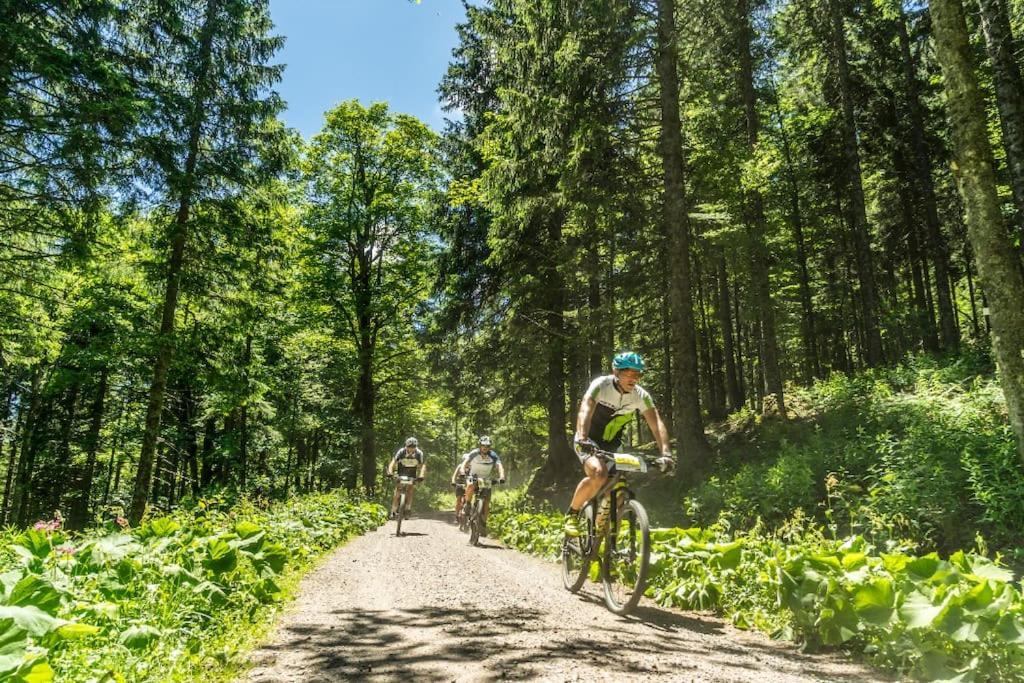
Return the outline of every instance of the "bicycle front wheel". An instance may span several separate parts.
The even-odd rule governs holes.
[[[644,508],[637,500],[629,500],[623,507],[616,524],[611,527],[605,539],[604,564],[602,575],[604,585],[606,606],[615,614],[624,615],[632,611],[645,591],[650,553],[650,531],[648,517]]]
[[[479,539],[481,530],[482,512],[482,504],[481,500],[478,496],[473,503],[470,520],[470,537],[469,541],[471,545],[479,545]]]
[[[572,592],[577,592],[586,580],[594,553],[595,538],[594,521],[594,507],[592,503],[588,503],[577,513],[579,518],[579,527],[583,532],[581,536],[575,537],[565,536],[562,549],[562,573],[563,583],[566,589]]]
[[[397,526],[396,527],[396,536],[402,536],[401,529],[405,511],[405,507],[406,495],[404,491],[400,494],[399,501],[399,506],[396,515]]]

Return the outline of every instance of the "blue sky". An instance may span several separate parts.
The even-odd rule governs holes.
[[[324,112],[341,101],[356,98],[364,102],[387,101],[393,110],[416,116],[436,130],[442,129],[444,115],[438,104],[436,90],[457,40],[454,26],[466,17],[460,0],[424,0],[419,4],[406,0],[271,0],[270,7],[276,34],[287,38],[284,48],[277,53],[276,61],[287,65],[278,90],[289,106],[282,116],[287,125],[298,129],[307,139],[321,129]]]

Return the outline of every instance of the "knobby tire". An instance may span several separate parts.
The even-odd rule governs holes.
[[[470,525],[470,544],[475,546],[479,545],[480,530],[482,507],[479,495],[473,501],[471,510]]]
[[[605,592],[605,601],[608,609],[617,615],[626,615],[635,608],[645,590],[650,558],[650,530],[647,512],[637,500],[629,500],[623,507],[614,529],[610,529],[605,538],[604,558],[602,576]],[[632,592],[620,594],[621,590],[630,587]]]
[[[584,532],[580,537],[574,538],[566,536],[563,541],[562,558],[562,571],[563,583],[566,589],[574,593],[579,591],[587,578],[594,553],[594,546],[596,542],[594,523],[594,503],[588,503],[578,512]]]
[[[402,536],[401,532],[402,522],[404,518],[405,510],[405,505],[406,495],[404,491],[401,491],[399,499],[399,507],[396,516],[397,525],[396,528],[396,536]]]

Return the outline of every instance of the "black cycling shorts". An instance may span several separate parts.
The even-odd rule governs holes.
[[[462,498],[465,494],[465,484],[457,484],[455,487],[455,496]]]

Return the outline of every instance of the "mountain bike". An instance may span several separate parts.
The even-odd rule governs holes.
[[[626,615],[634,609],[645,589],[650,557],[650,528],[646,510],[629,487],[626,474],[647,473],[650,465],[659,465],[661,460],[650,456],[616,453],[595,449],[591,453],[608,463],[609,478],[596,495],[579,510],[579,527],[585,531],[578,537],[565,536],[562,550],[562,575],[565,588],[576,593],[587,579],[592,561],[598,560],[607,608],[615,614]]]
[[[402,536],[402,523],[406,513],[406,508],[409,492],[412,486],[416,482],[416,478],[402,475],[395,475],[396,487],[399,487],[399,504],[396,513],[396,536]]]
[[[489,495],[490,488],[495,484],[499,484],[501,480],[485,478],[478,475],[469,474],[466,481],[467,493],[463,506],[463,524],[468,528],[470,536],[470,544],[475,546],[479,545],[479,540],[484,528],[483,509],[484,495]],[[474,485],[474,495],[470,497],[468,489],[470,485]]]

